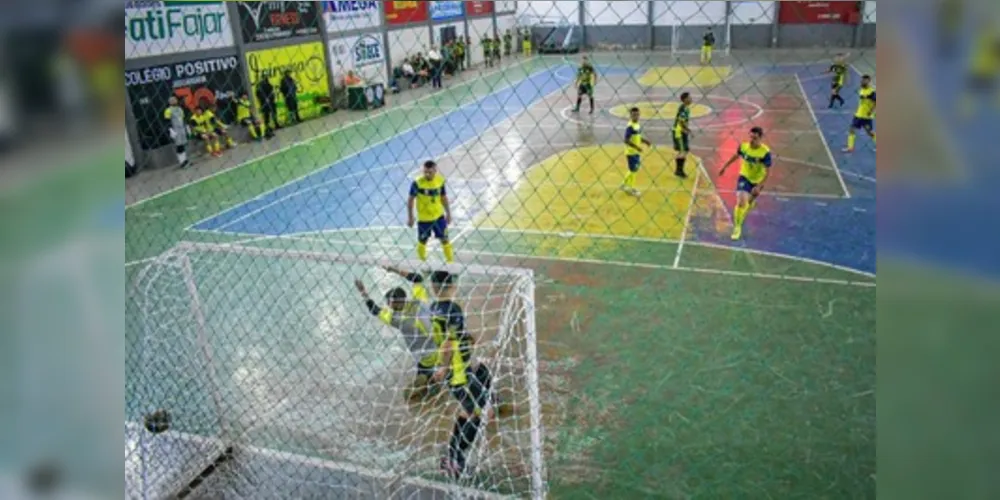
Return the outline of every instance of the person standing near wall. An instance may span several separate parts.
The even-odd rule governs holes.
[[[512,55],[512,51],[513,37],[509,29],[505,31],[503,36],[504,54],[508,57]]]
[[[180,168],[187,168],[190,164],[186,152],[188,140],[188,135],[185,116],[185,110],[179,104],[177,96],[171,96],[168,100],[168,107],[164,110],[163,119],[167,122],[168,132],[175,147],[175,153]]]
[[[280,128],[277,118],[277,108],[275,90],[268,78],[262,76],[259,80],[256,90],[256,94],[260,107],[261,113],[263,116],[264,125],[269,134],[273,135],[274,131]]]
[[[298,123],[302,121],[299,111],[297,96],[298,91],[297,84],[290,70],[286,70],[280,85],[280,90],[283,96],[288,115],[287,120],[289,124]]]
[[[442,74],[443,68],[442,61],[442,57],[436,46],[432,46],[427,56],[430,66],[432,88],[438,89],[442,88]]]

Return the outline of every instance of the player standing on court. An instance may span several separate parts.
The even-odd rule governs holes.
[[[594,89],[597,80],[596,71],[589,61],[588,56],[583,56],[581,65],[578,71],[576,81],[578,97],[573,112],[579,112],[584,94],[589,97],[590,110],[590,114],[593,114],[595,106],[594,102]]]
[[[180,168],[187,168],[190,164],[186,152],[188,137],[185,121],[185,111],[180,105],[176,96],[171,96],[168,101],[169,106],[164,111],[163,117],[167,123],[169,135],[175,146],[175,152]]]
[[[634,107],[630,109],[630,120],[627,126],[624,138],[628,172],[621,187],[623,191],[637,197],[641,194],[635,187],[635,178],[637,173],[641,167],[641,155],[643,151],[642,146],[652,147],[652,144],[642,136],[642,128],[639,122],[640,116],[640,112],[638,107]]]
[[[680,95],[681,104],[678,108],[673,127],[673,147],[676,153],[675,166],[675,176],[682,178],[686,178],[686,174],[684,169],[688,155],[690,151],[690,139],[691,133],[689,124],[690,120],[690,109],[693,101],[689,92],[685,92]]]
[[[838,54],[833,63],[826,73],[833,74],[833,79],[831,85],[831,95],[828,108],[832,109],[835,102],[839,102],[841,107],[846,103],[840,94],[841,90],[845,86],[848,73],[848,67],[845,61],[845,56],[842,54]]]
[[[876,90],[871,84],[871,79],[870,75],[863,75],[861,81],[861,87],[859,91],[859,104],[849,130],[846,148],[842,151],[850,153],[854,151],[856,138],[856,130],[863,129],[871,138],[874,144],[876,140],[876,135],[874,131],[874,120],[876,109]]]
[[[712,60],[713,51],[716,40],[711,28],[706,28],[706,32],[703,36],[703,43],[701,51],[701,62],[703,65],[710,64]]]
[[[432,235],[440,241],[446,262],[450,263],[454,262],[454,250],[448,238],[448,225],[451,219],[451,209],[445,185],[445,179],[437,170],[437,164],[431,160],[424,162],[422,175],[412,182],[407,205],[408,220],[407,225],[412,228],[415,220],[414,213],[415,207],[418,233],[417,254],[421,261],[427,261],[427,251],[426,244]]]
[[[753,127],[750,131],[750,141],[742,143],[735,154],[729,159],[719,172],[720,177],[724,174],[728,167],[738,159],[742,160],[740,175],[737,182],[737,199],[734,211],[734,227],[732,235],[733,241],[741,238],[743,224],[748,213],[755,207],[756,201],[762,190],[772,164],[772,156],[770,148],[762,142],[764,132],[761,127]]]

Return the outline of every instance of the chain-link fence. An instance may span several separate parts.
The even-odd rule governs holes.
[[[127,152],[138,173],[126,181],[126,496],[130,498],[578,498],[823,496],[857,498],[874,494],[874,381],[875,59],[875,2],[546,1],[542,2],[129,2],[126,6]]]

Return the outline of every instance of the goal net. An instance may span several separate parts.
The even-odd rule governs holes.
[[[727,23],[720,26],[689,26],[683,25],[673,26],[671,30],[671,52],[676,55],[687,54],[699,54],[703,45],[704,37],[707,30],[711,30],[715,36],[716,42],[714,48],[715,53],[721,55],[730,55],[731,25]]]
[[[469,452],[466,473],[456,480],[439,472],[459,407],[447,389],[418,403],[408,401],[405,394],[417,365],[398,332],[378,321],[366,307],[353,281],[363,280],[377,303],[386,290],[408,283],[382,270],[381,263],[425,273],[424,263],[388,262],[335,254],[216,244],[182,243],[149,264],[135,280],[144,335],[125,369],[131,368],[126,425],[126,498],[249,498],[542,498],[544,485],[541,417],[534,318],[534,282],[531,270],[485,265],[463,265],[460,269],[457,300],[465,312],[468,331],[476,340],[473,357],[491,370],[498,399],[512,406],[511,414],[488,416]]]

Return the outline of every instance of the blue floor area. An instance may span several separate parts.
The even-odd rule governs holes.
[[[501,122],[519,114],[547,95],[564,88],[568,83],[556,75],[567,67],[555,67],[536,72],[512,86],[495,92],[439,116],[308,176],[196,224],[192,228],[200,230],[276,236],[307,232],[405,224],[403,209],[410,179],[423,161],[440,156],[475,138]],[[477,197],[475,190],[487,187],[468,184],[466,193],[455,193],[454,197],[466,196]],[[474,217],[476,213],[465,213],[464,218]]]

